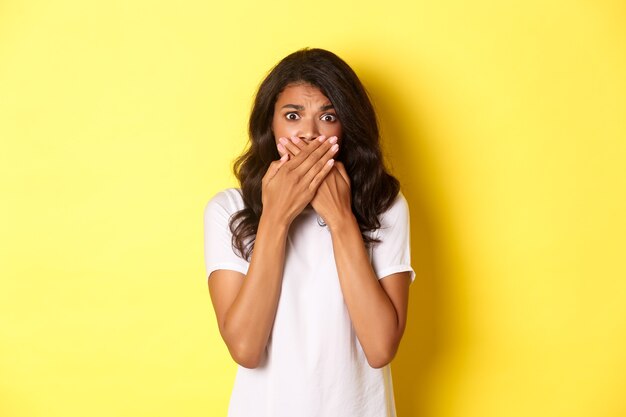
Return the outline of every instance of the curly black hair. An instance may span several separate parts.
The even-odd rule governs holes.
[[[250,260],[262,210],[262,179],[272,161],[280,158],[272,130],[275,103],[279,94],[289,85],[305,83],[317,87],[332,103],[342,126],[342,145],[334,159],[343,163],[351,181],[352,210],[358,223],[366,247],[379,240],[370,236],[369,232],[381,227],[377,216],[389,208],[400,190],[399,181],[388,172],[384,165],[380,144],[380,137],[377,117],[366,90],[353,70],[348,64],[332,52],[317,48],[303,48],[287,56],[274,66],[258,88],[250,115],[248,128],[250,143],[249,148],[233,162],[233,171],[240,184],[245,208],[231,216],[229,225],[233,235],[233,246],[245,260]]]

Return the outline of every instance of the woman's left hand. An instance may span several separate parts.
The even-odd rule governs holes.
[[[349,177],[343,164],[336,160],[333,167],[319,186],[314,197],[311,201],[311,204],[314,209],[322,218],[327,225],[331,228],[339,221],[346,218],[352,214],[351,203],[351,186]],[[293,155],[297,155],[304,146],[308,146],[308,144],[301,140],[294,142],[292,139],[285,147],[287,151]],[[279,152],[282,156],[284,153],[279,148]]]
[[[351,207],[351,195],[350,180],[343,164],[339,161],[335,161],[334,166],[319,186],[315,195],[311,202],[312,207],[322,218],[327,225],[331,228],[340,220],[352,214]]]

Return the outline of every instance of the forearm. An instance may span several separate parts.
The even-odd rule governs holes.
[[[274,323],[282,282],[285,254],[285,248],[288,226],[262,215],[256,236],[254,248],[247,273],[239,293],[227,313],[224,325],[226,338],[229,340],[229,344],[241,360],[252,367],[256,367],[261,359]]]
[[[399,331],[398,316],[393,304],[382,287],[371,265],[367,251],[356,220],[353,215],[345,216],[331,227],[331,231],[335,261],[342,291],[355,331],[371,367],[380,367],[390,362],[396,350],[395,342]]]

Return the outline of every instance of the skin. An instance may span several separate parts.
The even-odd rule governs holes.
[[[213,272],[208,283],[221,334],[234,360],[245,367],[254,368],[260,364],[274,322],[282,281],[286,239],[290,224],[307,204],[311,204],[328,226],[332,237],[334,256],[343,295],[358,338],[370,366],[378,369],[390,363],[395,355],[405,329],[410,279],[409,272],[394,273],[379,280],[373,270],[355,217],[351,209],[350,180],[341,162],[330,162],[341,140],[342,128],[329,100],[316,87],[306,84],[294,84],[286,87],[277,98],[272,127],[281,159],[272,163],[263,180],[262,188],[263,209],[247,276],[235,271],[219,270]]]
[[[280,146],[280,138],[287,138],[296,137],[307,142],[322,135],[328,138],[335,136],[339,139],[337,144],[341,145],[342,126],[330,100],[316,87],[304,83],[288,85],[278,96],[274,108],[274,114],[272,122],[272,128],[277,146],[281,155],[285,153],[285,148]]]
[[[337,144],[337,149],[341,142],[342,126],[331,102],[318,88],[306,83],[289,84],[278,96],[274,108],[274,114],[272,124],[272,129],[280,156],[290,153],[284,147],[289,143],[303,141],[308,143],[315,139],[324,140],[328,139]],[[326,222],[326,216],[319,212],[320,208],[316,196],[310,203]],[[336,175],[341,172],[333,169],[330,174]],[[348,181],[347,174],[345,180]]]

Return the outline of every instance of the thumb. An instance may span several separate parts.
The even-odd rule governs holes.
[[[289,158],[289,154],[288,153],[283,155],[280,159],[271,163],[269,168],[266,174],[267,181],[270,181],[276,174],[280,168]]]

